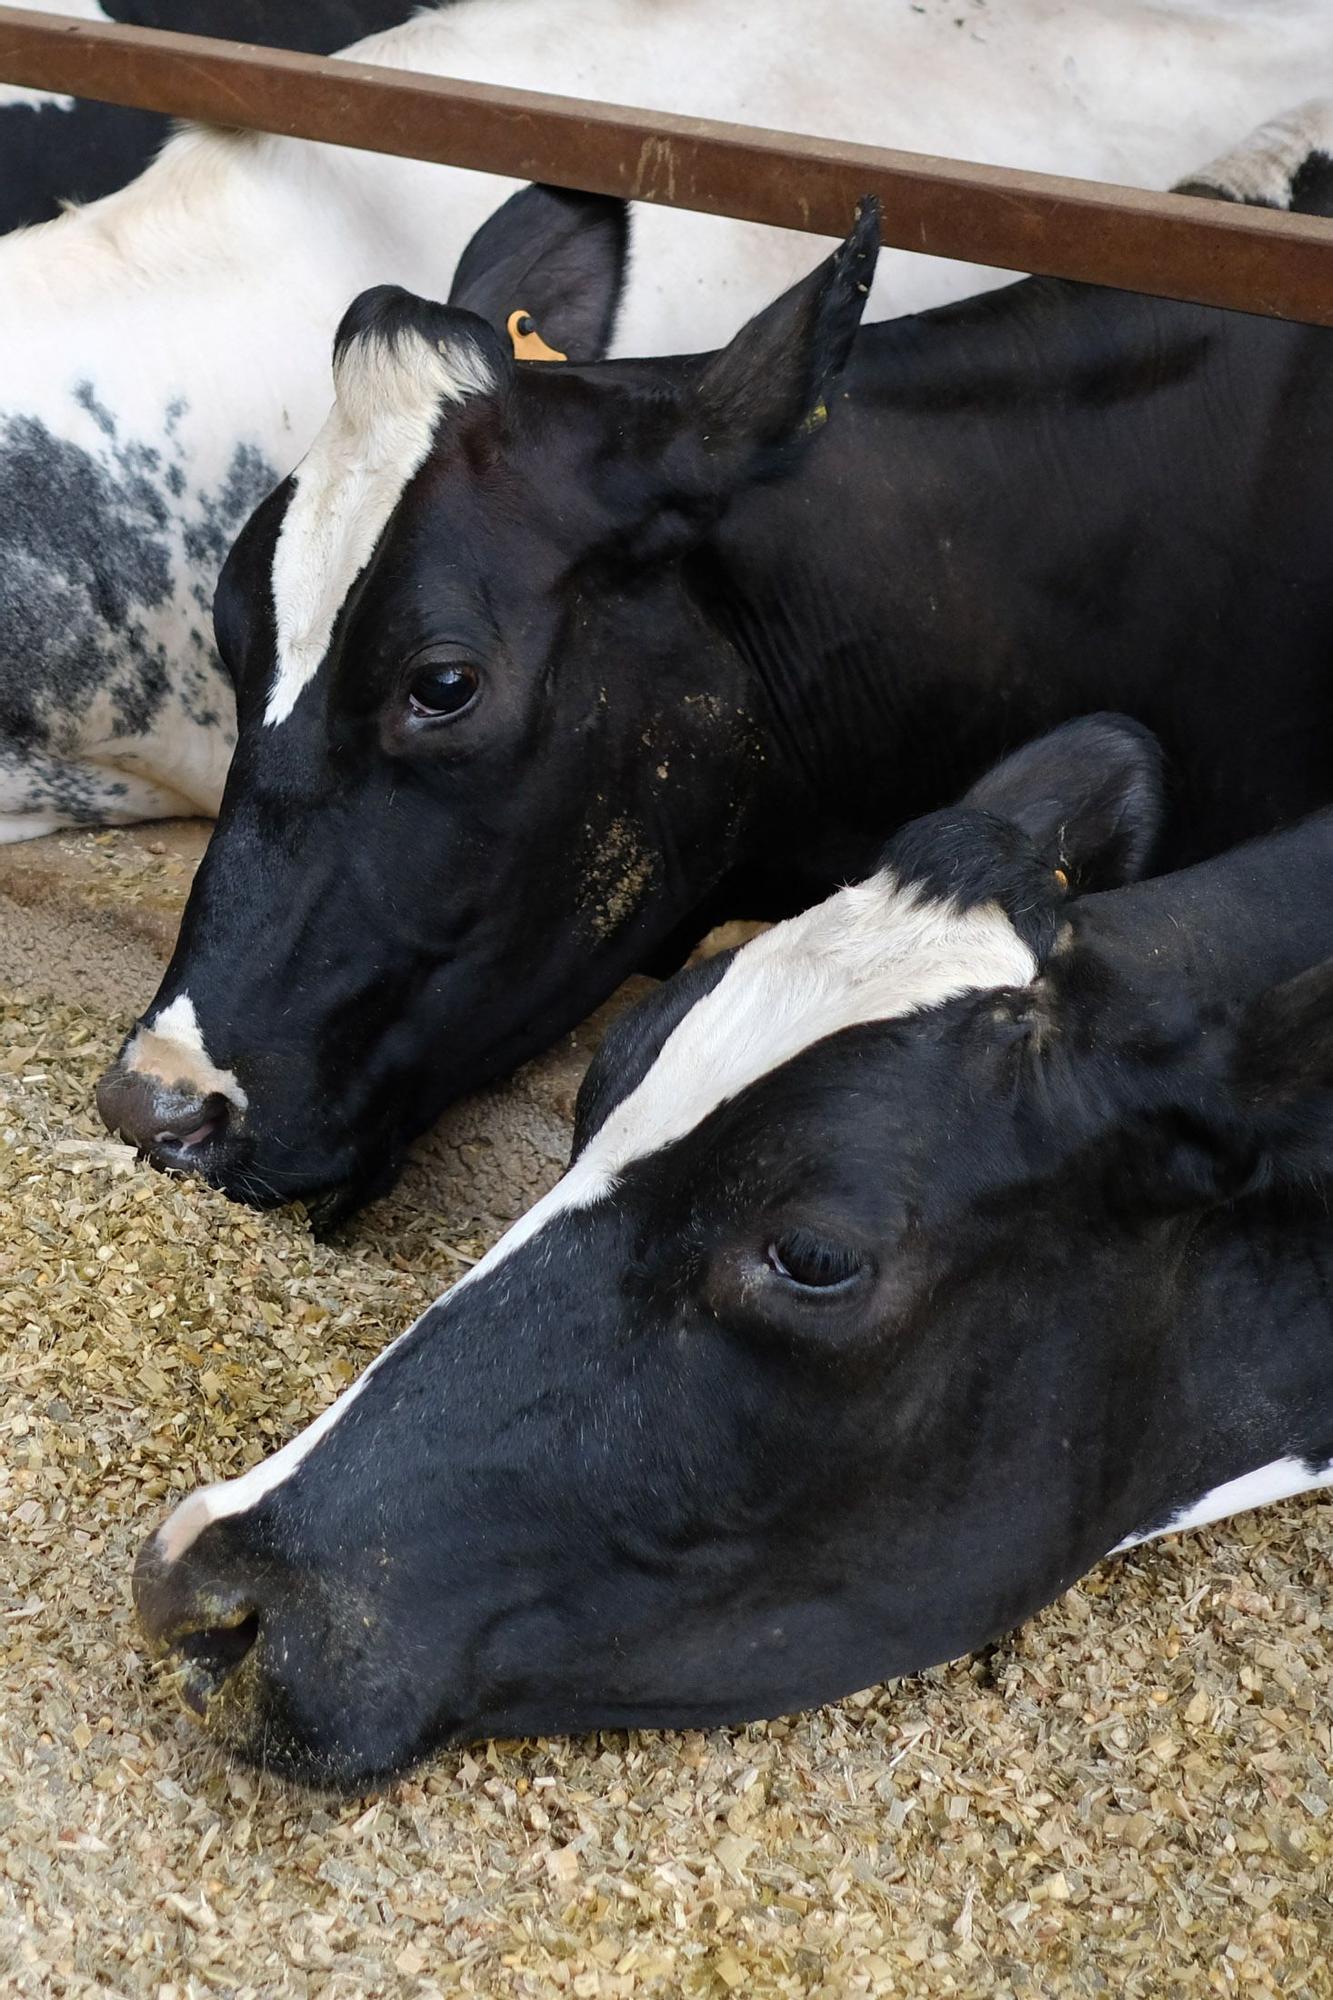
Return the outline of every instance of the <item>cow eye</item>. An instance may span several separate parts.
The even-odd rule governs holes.
[[[424,720],[453,719],[470,707],[479,692],[480,674],[469,662],[453,659],[418,663],[408,684],[408,705],[411,714]]]
[[[766,1258],[769,1268],[779,1280],[798,1290],[826,1295],[847,1290],[859,1279],[866,1267],[866,1259],[860,1252],[846,1245],[825,1238],[806,1228],[795,1227],[784,1231],[768,1244]]]

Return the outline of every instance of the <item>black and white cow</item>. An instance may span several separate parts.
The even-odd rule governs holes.
[[[170,133],[169,120],[157,114],[8,85],[0,78],[0,232],[53,219],[66,204],[92,201],[120,188],[143,169]],[[419,0],[24,0],[25,10],[140,27],[167,29],[326,54],[362,35],[398,24]],[[0,23],[0,71],[3,67],[3,27]]]
[[[254,505],[307,447],[326,411],[328,344],[350,297],[374,282],[442,293],[471,234],[512,185],[477,174],[250,135],[193,132],[175,139],[134,187],[0,247],[0,841],[66,827],[217,810],[235,731],[231,688],[216,667],[207,615],[223,554]],[[1333,63],[1333,23],[1322,0],[1284,0],[1280,19],[1182,0],[995,0],[960,30],[956,6],[825,0],[813,40],[808,0],[728,8],[696,0],[455,0],[354,50],[363,61],[647,106],[1160,185]],[[652,207],[637,222],[635,268],[620,321],[621,351],[652,354],[713,345],[817,255],[794,233]],[[961,295],[977,272],[894,254],[879,310]]]
[[[148,1637],[178,1662],[185,1699],[232,1748],[316,1783],[360,1785],[464,1738],[635,1726],[703,1726],[786,1713],[975,1649],[1036,1611],[1111,1550],[1333,1481],[1333,813],[1183,873],[1094,894],[1081,886],[1131,874],[1149,845],[1159,802],[1156,749],[1131,723],[1098,717],[1068,725],[1000,765],[963,802],[900,832],[873,877],[657,991],[604,1042],[580,1094],[573,1164],[560,1184],[302,1435],[249,1473],[186,1498],[141,1552],[134,1588]]]
[[[324,1214],[362,1198],[446,1101],[548,1045],[637,967],[720,916],[785,914],[868,868],[885,822],[938,804],[1023,733],[1110,704],[1160,730],[1178,776],[1168,859],[1193,859],[1333,798],[1333,336],[1322,331],[1041,280],[855,336],[875,260],[876,218],[866,213],[844,248],[713,355],[587,367],[519,366],[482,316],[398,293],[376,292],[354,306],[338,343],[336,412],[299,471],[256,514],[231,557],[217,600],[218,635],[237,685],[241,739],[221,815],[162,987],[100,1092],[106,1120],[159,1158],[254,1202],[334,1192]],[[1262,131],[1209,181],[1326,212],[1333,197],[1333,111],[1318,105]],[[458,296],[503,324],[492,273],[515,259],[521,203],[466,260]],[[619,282],[620,241],[594,216],[608,302]]]

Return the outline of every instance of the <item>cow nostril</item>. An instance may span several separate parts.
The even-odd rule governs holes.
[[[201,1148],[224,1134],[228,1125],[229,1109],[226,1100],[216,1096],[205,1101],[196,1123],[182,1130],[178,1124],[161,1126],[151,1137],[151,1146],[156,1151],[167,1153],[182,1153]]]
[[[97,1091],[98,1108],[106,1125],[163,1166],[189,1169],[203,1164],[211,1150],[230,1135],[234,1106],[219,1090],[203,1094],[186,1083],[168,1084],[159,1076],[114,1066],[102,1078]]]
[[[252,1610],[239,1617],[236,1623],[206,1627],[178,1636],[173,1646],[182,1663],[180,1682],[182,1697],[195,1714],[204,1715],[211,1699],[216,1696],[249,1655],[259,1635],[260,1623],[258,1613]]]

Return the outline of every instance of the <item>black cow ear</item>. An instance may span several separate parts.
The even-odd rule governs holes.
[[[735,457],[782,446],[820,429],[828,414],[827,402],[847,359],[871,289],[879,243],[881,211],[877,199],[868,197],[861,202],[851,234],[832,256],[748,323],[724,349],[708,359],[694,389],[694,408],[701,446],[711,461],[731,469]]]
[[[1249,1131],[1275,1173],[1333,1173],[1333,959],[1267,990],[1244,1011],[1236,1027],[1231,1072],[1233,1101],[1240,1125]]]
[[[1083,891],[1113,887],[1139,878],[1144,873],[1159,831],[1164,806],[1162,755],[1157,739],[1144,727],[1123,716],[1101,713],[1065,724],[1007,757],[968,792],[964,803],[1020,825],[1050,867],[1067,875],[1071,888]]]
[[[519,191],[500,207],[474,235],[459,261],[448,303],[474,312],[504,336],[515,313],[524,315],[518,331],[569,361],[586,362],[602,358],[610,344],[630,260],[628,205],[621,200],[534,184]]]

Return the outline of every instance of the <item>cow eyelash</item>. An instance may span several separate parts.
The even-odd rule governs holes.
[[[781,1281],[803,1292],[827,1295],[844,1291],[857,1282],[865,1268],[865,1260],[859,1252],[846,1245],[818,1236],[811,1230],[798,1226],[783,1231],[768,1243],[765,1255],[769,1270]]]

